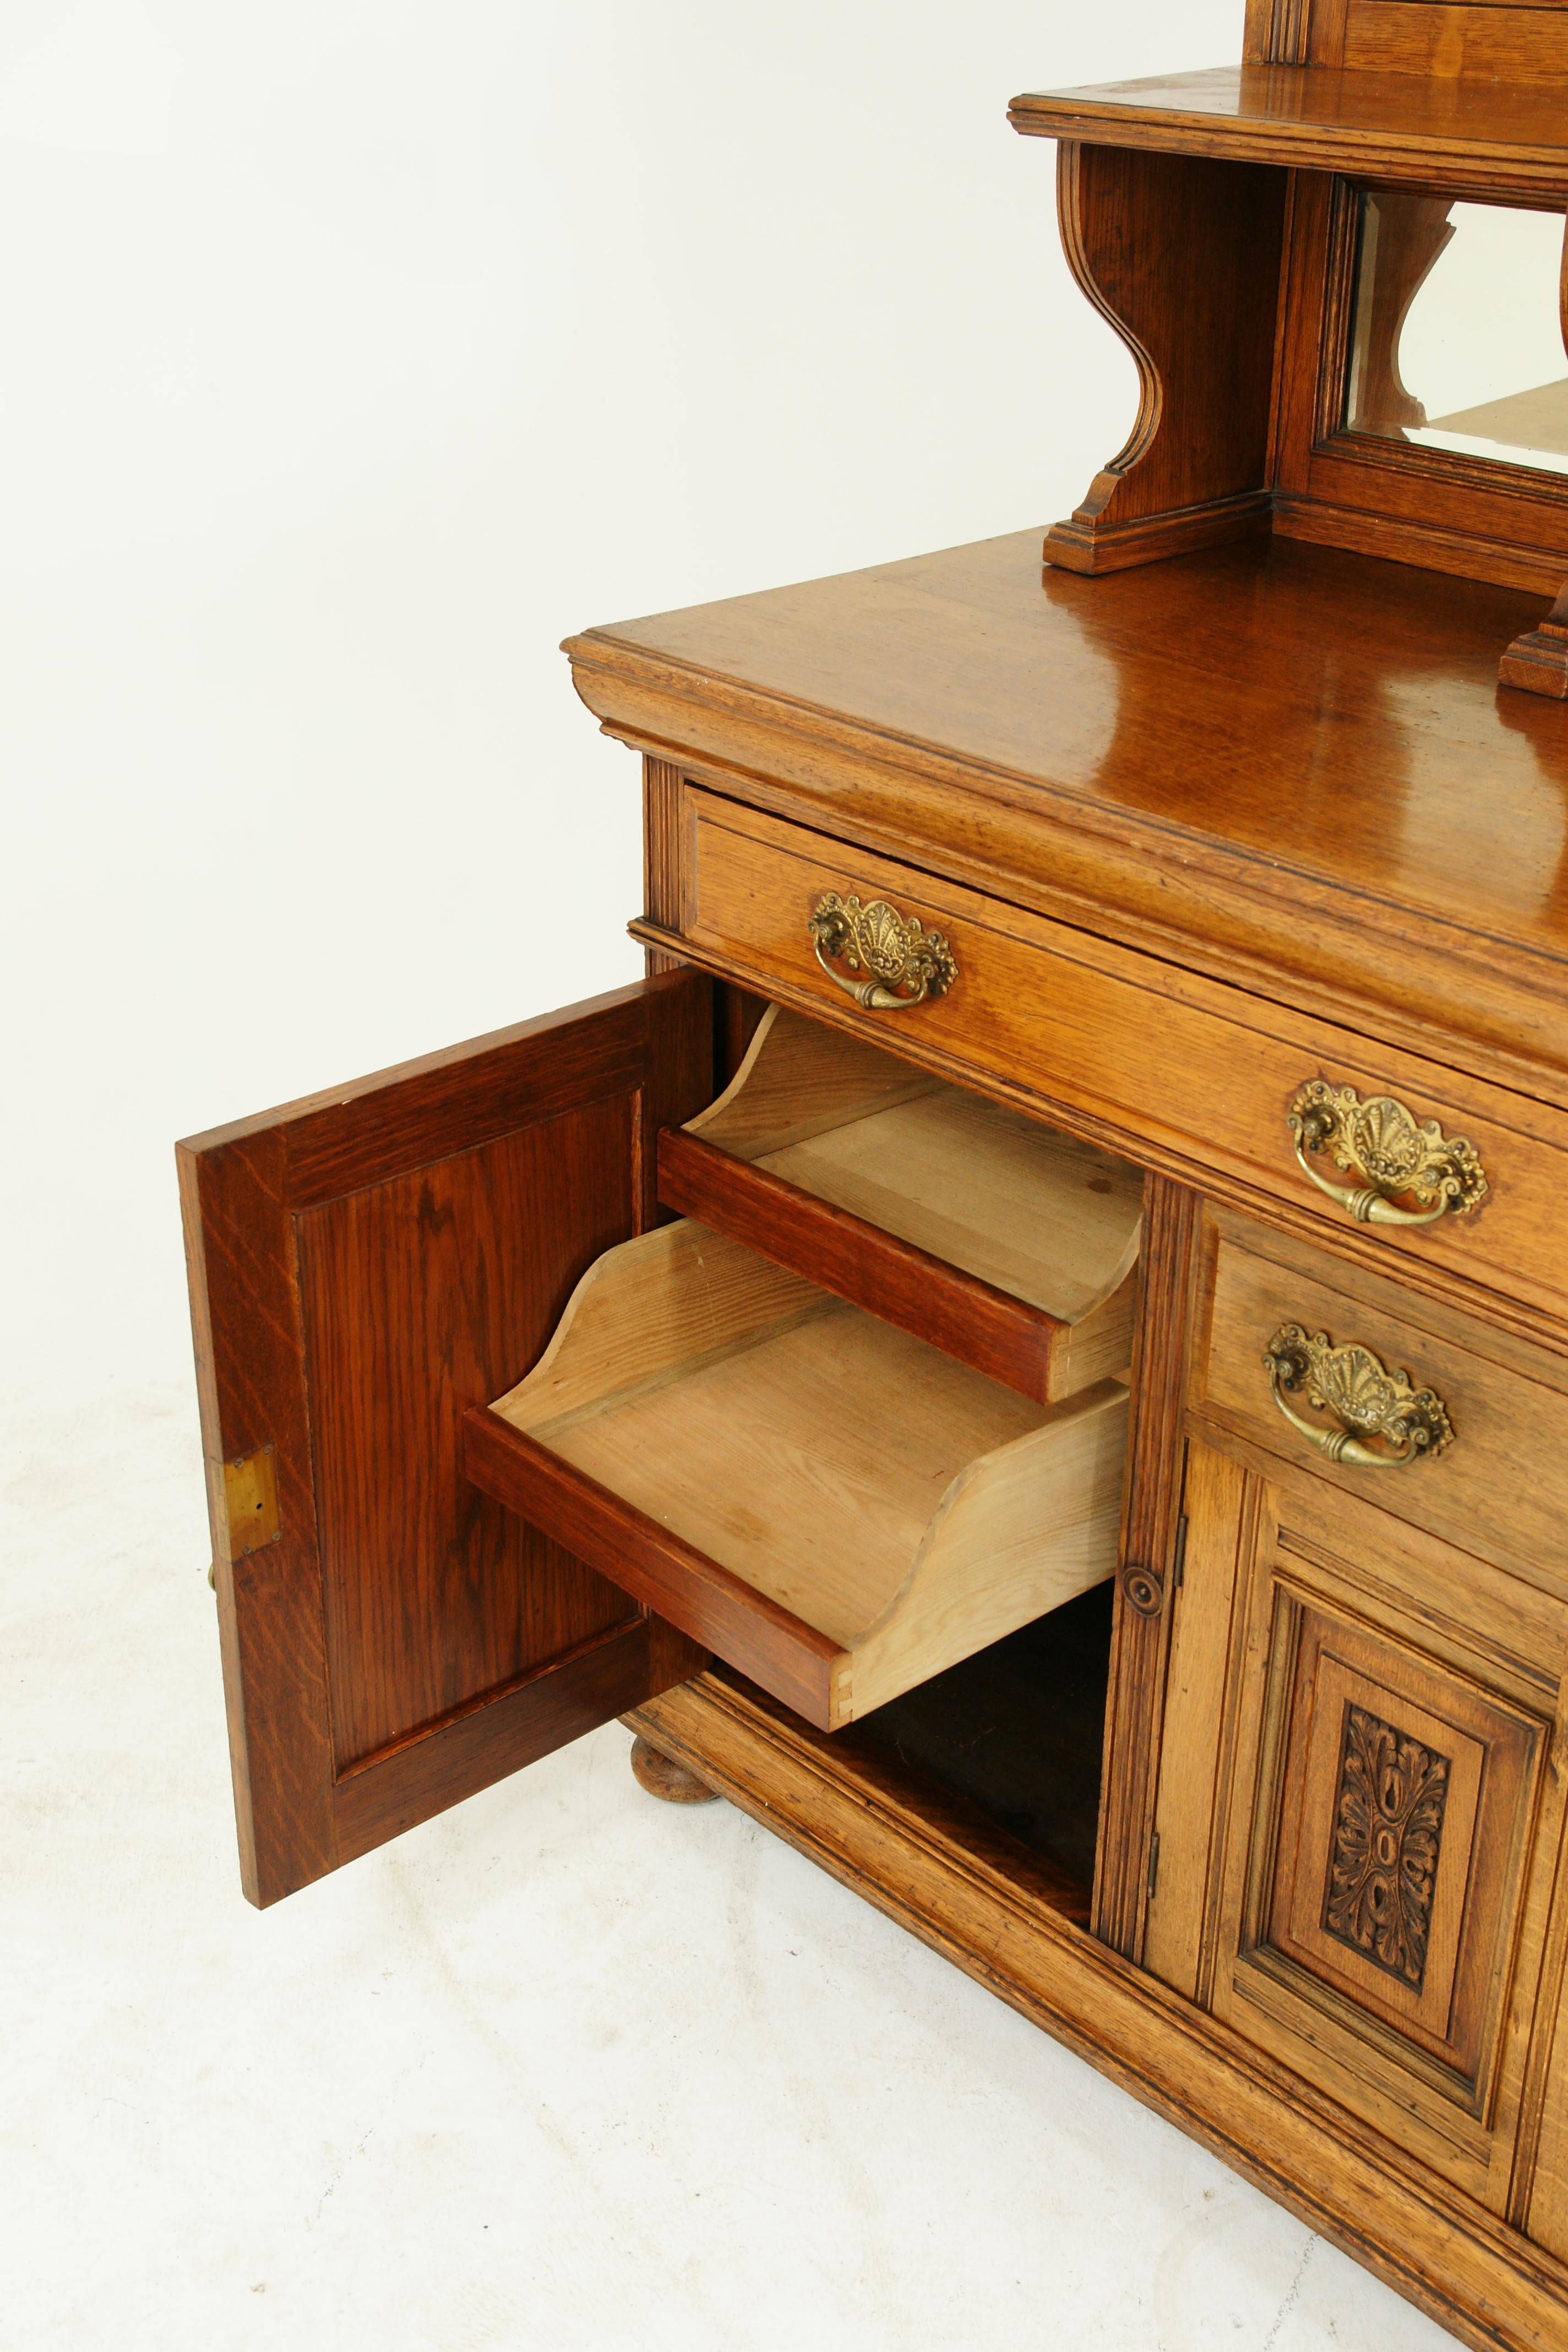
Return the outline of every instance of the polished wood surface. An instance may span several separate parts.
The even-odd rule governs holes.
[[[637,1149],[638,1125],[689,1115],[707,1091],[710,1049],[706,983],[679,972],[190,1140],[180,1150],[243,1877],[252,1901],[269,1902],[692,1672],[703,1654],[635,1609],[618,1589],[474,1492],[458,1469],[459,1422],[538,1352],[586,1262],[655,1215],[652,1148]],[[273,1448],[277,1539],[252,1549],[248,1528],[230,1542],[220,1466]]]
[[[919,1340],[841,1302],[724,1235],[687,1222],[665,1227],[607,1254],[583,1280],[539,1366],[474,1424],[470,1470],[488,1486],[491,1460],[539,1472],[537,1496],[513,1483],[504,1497],[826,1730],[855,1718],[1106,1578],[1114,1564],[1126,1396],[1110,1382],[1054,1409],[1030,1402]],[[531,1452],[503,1446],[497,1423],[532,1441]],[[655,1588],[637,1571],[658,1550],[664,1580]]]
[[[1039,534],[1034,531],[595,632],[569,642],[579,692],[613,731],[684,746],[687,763],[732,793],[863,845],[904,850],[915,864],[1258,992],[1358,1024],[1568,1103],[1568,713],[1536,698],[1498,692],[1498,652],[1541,614],[1534,597],[1333,551],[1276,543],[1237,546],[1094,580],[1039,569]]]
[[[1568,698],[1568,583],[1560,591],[1551,609],[1535,628],[1523,632],[1507,646],[1500,662],[1500,682],[1557,701]]]
[[[1076,515],[1047,534],[1046,560],[1080,571],[1108,571],[1264,530],[1556,596],[1568,563],[1568,489],[1548,468],[1406,442],[1403,427],[1423,421],[1399,380],[1393,341],[1416,288],[1447,239],[1447,215],[1460,193],[1521,199],[1535,175],[1537,204],[1561,207],[1564,184],[1560,97],[1568,88],[1568,17],[1556,11],[1437,7],[1415,0],[1281,0],[1249,16],[1247,63],[1236,73],[1182,76],[1014,101],[1015,124],[1060,138],[1059,205],[1064,247],[1082,290],[1121,335],[1139,369],[1142,402],[1131,442],[1095,479]],[[1562,699],[1563,651],[1549,629],[1504,638],[1495,646],[1503,684]],[[1361,236],[1358,190],[1386,182],[1375,247]],[[1357,296],[1358,260],[1376,250],[1372,303]],[[1344,415],[1346,382],[1358,386],[1357,415]],[[1262,449],[1272,376],[1272,446]],[[1352,317],[1363,336],[1352,365]]]
[[[1225,1831],[1224,1794],[1234,1733],[1224,1705],[1239,1546],[1248,1539],[1258,1493],[1242,1468],[1193,1435],[1185,1437],[1179,1505],[1183,1570],[1173,1601],[1168,1668],[1163,1693],[1153,1827],[1159,1841],[1160,1868],[1148,1905],[1142,1947],[1142,1964],[1166,1983],[1207,2009],[1211,2002],[1215,1946],[1213,1921],[1218,1842]]]
[[[1459,190],[1556,198],[1568,176],[1568,139],[1560,90],[1539,81],[1526,86],[1364,67],[1355,71],[1262,64],[1228,67],[1014,98],[1008,113],[1016,130],[1037,136],[1352,173],[1363,178],[1438,184]],[[1568,44],[1556,19],[1560,79],[1568,75]],[[1399,0],[1401,14],[1414,19],[1422,10]]]

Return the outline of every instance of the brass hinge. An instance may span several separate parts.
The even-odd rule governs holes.
[[[249,1454],[222,1465],[222,1486],[228,1559],[234,1561],[279,1539],[281,1533],[276,1472],[276,1449],[270,1443]],[[216,1562],[209,1573],[209,1583],[216,1585]]]
[[[1154,1898],[1159,1869],[1161,1842],[1159,1832],[1155,1832],[1152,1835],[1151,1841],[1147,1883],[1147,1898],[1152,1902]]]

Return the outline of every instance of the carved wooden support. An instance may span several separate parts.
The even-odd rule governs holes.
[[[1405,429],[1424,427],[1427,420],[1425,404],[1404,384],[1399,361],[1400,340],[1414,300],[1456,233],[1449,218],[1454,200],[1446,196],[1426,197],[1396,190],[1392,196],[1374,194],[1371,230],[1363,231],[1360,274],[1365,284],[1366,314],[1353,341],[1359,357],[1350,425],[1355,429],[1403,438]],[[1369,234],[1376,243],[1367,250]]]
[[[685,1805],[716,1801],[718,1792],[708,1786],[684,1765],[667,1756],[640,1735],[635,1738],[629,1757],[633,1775],[645,1791],[663,1801]]]
[[[1508,647],[1500,659],[1500,683],[1560,700],[1568,698],[1568,583],[1565,583],[1549,614],[1536,629],[1521,635]]]
[[[1058,155],[1058,201],[1065,249],[1082,291],[1125,341],[1138,365],[1142,402],[1126,446],[1095,478],[1079,509],[1047,533],[1045,561],[1079,572],[1102,573],[1269,530],[1268,431],[1286,174],[1271,167],[1063,142]]]

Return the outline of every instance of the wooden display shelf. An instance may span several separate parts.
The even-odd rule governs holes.
[[[839,1297],[1035,1400],[1053,1403],[1127,1369],[1131,1362],[1142,1179],[1126,1161],[913,1068],[884,1050],[778,1007],[771,1007],[731,1087],[706,1113],[658,1139],[658,1190],[663,1203],[725,1233]]]
[[[497,1404],[466,1417],[465,1467],[472,1481],[818,1726],[835,1730],[1110,1576],[1115,1566],[1127,1405],[1125,1390],[1109,1381],[1057,1407],[1029,1401],[710,1228],[687,1221],[650,1232],[605,1254],[583,1278],[541,1363]]]
[[[1347,173],[1363,179],[1436,181],[1447,189],[1531,194],[1559,209],[1568,173],[1568,126],[1562,84],[1462,81],[1398,71],[1341,71],[1324,67],[1258,63],[1015,97],[1008,119],[1022,132],[1068,141]]]

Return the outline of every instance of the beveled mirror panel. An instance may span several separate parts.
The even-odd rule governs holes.
[[[1568,474],[1568,359],[1563,321],[1563,214],[1466,201],[1402,190],[1378,189],[1359,193],[1357,257],[1343,424],[1349,431],[1555,474]]]

